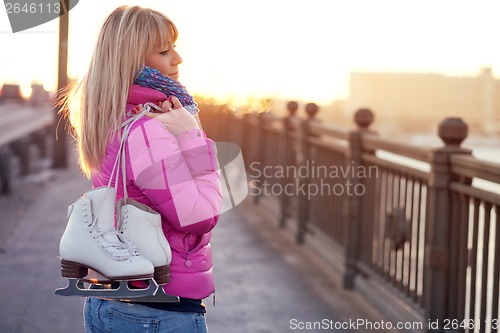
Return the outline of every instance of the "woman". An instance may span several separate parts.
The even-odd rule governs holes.
[[[192,114],[196,107],[193,99],[178,82],[179,69],[182,59],[174,48],[178,33],[174,24],[162,13],[147,8],[123,6],[113,11],[106,20],[100,32],[87,73],[73,89],[67,98],[70,120],[77,137],[82,170],[92,179],[94,187],[105,186],[108,182],[120,143],[121,124],[144,104],[149,102],[160,106],[167,112],[147,115],[134,123],[126,140],[126,182],[128,196],[152,208],[161,214],[163,231],[171,246],[170,281],[163,287],[166,294],[180,296],[180,303],[136,303],[87,298],[84,309],[86,332],[206,332],[205,309],[202,300],[215,292],[210,244],[211,231],[216,225],[221,206],[222,196],[214,141],[208,139]],[[117,201],[123,196],[123,185],[119,183]]]

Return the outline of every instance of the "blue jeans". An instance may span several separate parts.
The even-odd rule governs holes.
[[[205,317],[204,313],[195,313],[179,312],[160,310],[144,306],[137,303],[130,303],[93,298],[87,298],[84,307],[84,314],[85,328],[87,333],[110,333],[114,332],[125,333],[129,332],[158,333],[206,333],[207,329]]]

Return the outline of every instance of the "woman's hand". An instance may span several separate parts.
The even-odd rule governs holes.
[[[163,102],[161,106],[167,112],[163,113],[147,113],[146,116],[153,118],[159,121],[163,124],[166,129],[174,135],[176,135],[182,132],[194,129],[198,129],[200,128],[194,116],[189,113],[185,108],[183,108],[180,102],[176,97],[172,97],[172,98]]]

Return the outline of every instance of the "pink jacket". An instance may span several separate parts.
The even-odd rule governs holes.
[[[149,206],[161,214],[163,230],[172,250],[172,256],[170,282],[163,287],[166,293],[188,298],[203,299],[215,291],[212,267],[212,258],[210,245],[211,231],[218,221],[222,200],[222,194],[215,142],[208,138],[202,130],[190,130],[175,136],[165,129],[161,123],[153,119],[143,117],[134,124],[130,132],[126,145],[127,185],[129,197]],[[139,104],[150,102],[156,103],[166,100],[166,96],[161,92],[148,88],[133,85],[130,90],[127,105],[127,111]],[[106,156],[101,173],[93,176],[92,179],[94,187],[105,186],[108,182],[119,145],[117,136],[108,144]],[[117,200],[123,197],[123,188],[120,180],[118,191]]]

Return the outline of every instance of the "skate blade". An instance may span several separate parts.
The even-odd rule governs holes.
[[[164,291],[162,286],[159,286],[157,292],[153,295],[138,297],[131,299],[119,299],[120,301],[143,302],[167,303],[176,303],[180,301],[179,297],[166,294]]]
[[[128,281],[124,280],[114,281],[119,283],[119,288],[93,289],[91,288],[92,284],[88,287],[85,286],[84,281],[76,278],[71,278],[67,280],[69,285],[65,288],[60,288],[55,290],[55,295],[66,296],[71,296],[94,297],[111,299],[116,300],[130,300],[143,297],[150,297],[155,295],[159,288],[156,282],[152,278],[147,280],[149,286],[144,289],[130,289],[128,285]]]

